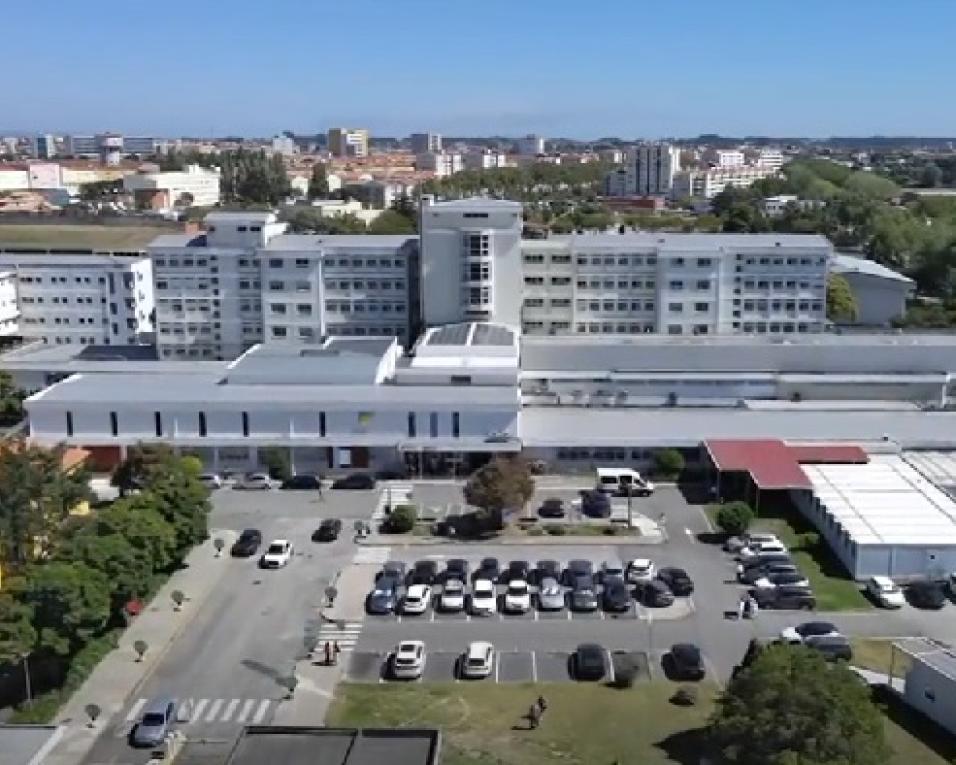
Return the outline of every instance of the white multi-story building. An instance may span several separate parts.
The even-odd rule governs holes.
[[[716,165],[721,168],[740,167],[745,164],[745,156],[743,152],[739,150],[716,150]]]
[[[355,157],[359,158],[368,156],[369,150],[369,132],[365,129],[358,129],[338,127],[327,130],[328,149],[333,157]]]
[[[416,169],[435,172],[436,177],[446,177],[462,171],[464,168],[464,163],[462,154],[453,152],[428,152],[416,156]]]
[[[758,153],[755,164],[759,167],[769,168],[775,170],[779,170],[783,165],[785,161],[784,154],[778,149],[761,149]]]
[[[421,213],[421,287],[424,322],[426,326],[450,324],[473,319],[494,322],[516,327],[520,324],[522,292],[521,269],[522,204],[512,201],[475,198],[436,203],[423,206]]]
[[[16,283],[16,274],[12,271],[0,271],[0,336],[19,335],[19,318],[20,314],[17,300]]]
[[[142,252],[97,252],[66,249],[0,248],[0,270],[15,275],[20,335],[43,339],[46,344],[107,345],[135,344],[145,339],[152,330],[153,292],[151,264],[149,258]]]
[[[612,170],[605,182],[607,193],[614,196],[632,196],[666,195],[671,193],[675,174],[680,169],[680,153],[679,148],[668,143],[640,144],[628,150],[623,173],[620,168]]]
[[[464,154],[463,158],[464,168],[470,170],[481,170],[502,168],[510,166],[506,153],[488,149],[470,151]]]
[[[517,140],[518,154],[522,156],[534,157],[545,153],[545,139],[535,134],[529,134]]]
[[[273,213],[212,213],[206,216],[206,233],[159,236],[148,248],[154,267],[157,343],[161,358],[230,359],[263,340],[312,344],[327,336],[398,336],[404,343],[410,336],[417,312],[417,240],[410,236],[345,235],[341,236],[289,235]]]
[[[428,132],[426,133],[414,133],[410,135],[410,146],[412,153],[417,155],[434,152],[441,152],[443,149],[442,135]]]
[[[272,142],[272,152],[286,156],[290,156],[296,153],[297,149],[295,141],[292,137],[286,135],[274,136]]]
[[[759,334],[785,335],[823,332],[825,325],[825,298],[827,266],[832,247],[824,237],[810,235],[656,234],[626,234],[555,235],[546,240],[527,240],[521,243],[523,294],[521,330],[528,335],[660,333],[670,335]],[[507,318],[495,311],[496,322]]]
[[[675,200],[685,197],[711,199],[728,187],[747,188],[758,180],[775,176],[778,171],[770,167],[764,167],[743,165],[738,167],[716,168],[701,170],[691,170],[677,173],[674,177],[671,195]]]
[[[177,207],[202,206],[214,206],[220,203],[220,173],[218,169],[209,169],[196,165],[189,165],[183,171],[139,173],[128,175],[123,178],[124,189],[135,197],[137,209],[170,210]]]

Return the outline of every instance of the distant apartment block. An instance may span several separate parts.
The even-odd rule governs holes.
[[[0,271],[15,279],[17,305],[19,312],[19,333],[26,337],[40,338],[47,344],[104,345],[136,344],[152,331],[153,289],[150,259],[140,252],[97,252],[71,249],[8,248],[0,248]]]
[[[178,207],[203,206],[216,206],[220,200],[220,172],[216,169],[208,169],[193,164],[181,171],[140,173],[124,176],[123,181],[124,189],[129,193],[133,194],[137,209],[156,210],[170,210]]]
[[[747,188],[758,180],[774,176],[778,173],[775,168],[745,165],[740,166],[699,170],[690,170],[678,173],[674,176],[671,196],[677,200],[684,197],[710,199],[728,187]]]
[[[55,138],[53,135],[45,134],[34,136],[32,144],[32,156],[38,159],[50,159],[56,156],[57,152]]]
[[[64,143],[66,154],[76,157],[97,158],[107,164],[116,164],[122,157],[131,155],[148,156],[156,154],[158,142],[155,137],[136,137],[124,136],[113,133],[105,133],[91,136],[67,136]]]
[[[758,154],[756,160],[757,167],[769,168],[774,170],[778,170],[783,166],[785,159],[781,151],[777,149],[761,149]]]
[[[434,172],[437,177],[446,177],[462,171],[464,168],[463,154],[450,152],[429,152],[416,156],[416,169]]]
[[[337,127],[328,130],[328,149],[333,157],[354,157],[359,158],[368,156],[369,150],[369,132],[365,129],[360,129]]]
[[[746,163],[745,156],[743,152],[739,150],[718,150],[716,153],[716,165],[721,168],[740,167]]]
[[[629,150],[623,168],[614,168],[605,179],[605,192],[611,196],[636,196],[667,195],[671,193],[675,174],[680,169],[680,153],[677,147],[667,143],[640,144]]]
[[[442,135],[434,133],[414,133],[410,135],[410,146],[412,153],[418,155],[433,152],[441,152],[443,149]]]
[[[479,150],[466,152],[463,156],[464,169],[469,170],[482,170],[502,168],[509,166],[507,154],[494,150],[489,149]]]
[[[522,156],[531,157],[537,156],[545,153],[545,139],[535,134],[529,134],[517,140],[518,154]]]

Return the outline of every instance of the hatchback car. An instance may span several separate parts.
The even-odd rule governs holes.
[[[760,608],[792,610],[813,610],[816,606],[816,601],[812,591],[809,587],[796,585],[781,585],[773,588],[755,589],[752,592]]]
[[[416,679],[420,677],[423,671],[425,663],[425,645],[423,641],[414,640],[400,642],[391,657],[391,669],[392,677],[399,679]]]
[[[339,519],[324,519],[316,530],[312,533],[312,541],[323,542],[330,542],[337,539],[342,529],[342,521]]]
[[[754,581],[754,586],[758,588],[771,588],[783,585],[791,585],[809,587],[809,581],[803,574],[798,571],[787,571],[783,572],[768,573]]]
[[[613,580],[624,581],[625,573],[624,567],[618,562],[614,561],[603,561],[599,573],[601,583],[605,584]]]
[[[506,613],[524,613],[530,610],[531,604],[530,590],[528,584],[525,580],[516,579],[509,582],[504,596],[503,609]]]
[[[626,571],[626,575],[627,581],[633,584],[650,580],[656,575],[656,568],[653,562],[648,559],[634,559],[627,564]]]
[[[943,608],[947,600],[942,586],[932,581],[927,580],[912,582],[907,589],[907,596],[910,603],[917,608],[937,610]]]
[[[424,613],[432,601],[432,591],[430,585],[420,584],[412,584],[407,590],[402,605],[402,610],[404,614],[416,615]]]
[[[551,577],[546,577],[540,581],[538,595],[538,608],[543,611],[553,611],[562,610],[565,606],[565,598],[563,589],[555,578]]]
[[[689,680],[702,680],[705,675],[705,668],[702,655],[699,648],[695,645],[687,643],[679,643],[672,646],[668,655],[668,663],[674,679]]]
[[[552,578],[556,580],[560,579],[561,575],[561,567],[559,562],[555,560],[546,559],[537,561],[534,572],[534,581],[539,583],[548,578]]]
[[[233,484],[233,489],[238,490],[268,490],[272,489],[275,483],[266,473],[249,473],[237,478]]]
[[[170,731],[174,722],[176,705],[174,699],[163,697],[150,702],[132,732],[131,743],[138,747],[156,747],[160,745]]]
[[[778,554],[787,554],[788,550],[785,545],[778,541],[772,541],[742,548],[738,553],[739,559],[743,562],[760,559],[760,555],[765,555],[769,553]]]
[[[213,490],[221,488],[223,484],[222,478],[217,473],[204,473],[199,476],[200,482],[208,489]]]
[[[458,612],[463,610],[465,606],[465,589],[462,581],[455,579],[448,579],[443,583],[442,592],[439,598],[438,605],[439,610],[446,612]]]
[[[381,615],[391,613],[396,609],[398,602],[399,580],[389,576],[383,576],[377,581],[373,590],[367,597],[366,606],[368,613]]]
[[[598,644],[586,643],[578,646],[572,658],[574,677],[579,680],[600,681],[604,677],[607,670],[606,653],[605,649]]]
[[[244,529],[232,546],[230,552],[233,557],[250,557],[255,555],[262,543],[262,536],[261,532],[255,529]]]
[[[469,571],[469,565],[467,561],[463,559],[453,559],[447,560],[443,574],[443,579],[456,579],[462,582],[468,581]]]
[[[665,583],[675,596],[690,596],[694,591],[694,586],[693,582],[687,573],[682,569],[674,567],[666,567],[660,569],[657,574],[657,578]]]
[[[478,579],[473,582],[469,609],[472,615],[476,615],[481,616],[493,614],[497,611],[497,594],[495,586],[492,581],[485,579]]]
[[[547,498],[541,505],[538,510],[538,515],[543,518],[565,518],[566,512],[563,500],[556,498]]]
[[[572,587],[570,595],[570,604],[571,610],[579,612],[586,612],[595,611],[598,607],[598,599],[595,584],[591,575],[582,575],[575,578],[572,583]]]
[[[374,477],[365,473],[354,473],[334,481],[331,488],[337,490],[370,490],[374,489],[376,485],[376,481]]]
[[[460,673],[463,678],[478,679],[487,677],[491,674],[494,664],[494,649],[492,643],[484,641],[477,641],[469,644],[468,648],[461,658]]]
[[[260,559],[260,567],[267,569],[276,569],[286,566],[290,561],[293,554],[293,548],[292,544],[289,540],[281,539],[277,539],[272,541],[267,549]]]
[[[905,603],[905,598],[902,589],[893,582],[889,577],[881,576],[873,576],[868,579],[866,585],[866,591],[881,607],[894,609],[902,607]]]
[[[406,582],[406,564],[401,561],[389,561],[384,563],[381,570],[377,572],[375,577],[376,581],[383,577],[389,576],[397,579],[400,584]]]
[[[775,561],[767,563],[755,563],[744,568],[738,573],[737,578],[741,583],[748,584],[754,584],[758,579],[771,574],[791,572],[798,572],[797,567],[792,562],[786,561]]]
[[[623,582],[615,579],[605,584],[602,596],[602,604],[605,611],[616,613],[626,612],[631,608],[632,602],[631,596]]]
[[[675,598],[673,593],[664,581],[658,579],[654,579],[638,585],[638,595],[643,605],[657,608],[671,606],[674,602]]]
[[[321,479],[315,475],[309,474],[298,474],[283,481],[280,488],[284,490],[321,490]]]

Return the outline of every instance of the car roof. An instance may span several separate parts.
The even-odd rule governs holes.
[[[270,543],[270,546],[275,545],[282,545],[284,546],[289,544],[289,540],[282,538],[273,539]]]
[[[458,579],[454,578],[450,578],[445,581],[444,586],[444,590],[446,593],[451,585],[451,589],[457,589],[464,590],[464,585],[462,581]]]
[[[493,649],[493,645],[487,641],[472,641],[468,647],[468,656],[480,656],[487,652],[489,649]]]
[[[428,588],[428,585],[420,584],[414,584],[409,587],[407,591],[407,595],[411,595],[422,596]]]
[[[165,714],[166,707],[171,703],[175,703],[175,699],[170,696],[159,696],[152,699],[143,710],[143,714],[154,713],[160,713]]]
[[[836,626],[830,622],[820,621],[813,621],[811,622],[806,622],[799,625],[795,628],[797,632],[804,632],[812,630],[824,630],[832,632],[836,630]]]
[[[551,587],[558,587],[559,585],[558,581],[553,577],[549,576],[547,577],[543,577],[540,583],[540,588]]]
[[[509,588],[517,585],[527,587],[528,585],[527,581],[522,579],[511,579],[508,583]]]
[[[894,585],[893,581],[889,577],[881,575],[876,575],[871,577],[871,581],[882,586],[889,585]]]
[[[682,575],[686,576],[687,574],[685,570],[681,568],[677,567],[665,567],[658,570],[658,574],[673,575],[673,576]]]
[[[242,531],[240,535],[241,536],[257,535],[261,536],[261,532],[258,529],[248,528]]]
[[[646,558],[634,558],[630,563],[630,565],[644,567],[652,563],[651,559]]]
[[[414,567],[417,568],[437,568],[438,565],[436,561],[432,560],[420,560],[415,562]]]
[[[679,643],[673,645],[671,649],[672,654],[681,654],[687,656],[692,656],[690,655],[698,656],[701,654],[700,650],[696,645],[688,643]]]
[[[576,650],[580,653],[597,652],[603,653],[604,649],[601,645],[594,643],[583,643],[578,645]]]
[[[479,587],[479,586],[483,588],[485,587],[493,589],[495,585],[490,579],[482,578],[476,578],[472,584],[473,590]]]

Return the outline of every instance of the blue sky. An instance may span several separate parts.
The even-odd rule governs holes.
[[[117,130],[128,134],[268,136],[284,129],[314,133],[334,124],[368,126],[375,135],[401,135],[427,129],[458,135],[538,133],[579,138],[689,136],[704,133],[774,135],[956,134],[956,55],[953,50],[956,9],[954,0],[803,0],[789,4],[752,0],[661,2],[657,0],[312,0],[209,0],[72,4],[59,0],[0,3],[6,81],[0,89],[0,130],[79,132]]]

